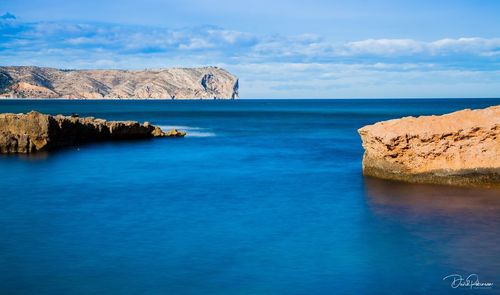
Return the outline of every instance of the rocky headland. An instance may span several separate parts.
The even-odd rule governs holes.
[[[429,183],[468,186],[500,186],[500,106],[495,106],[484,109],[474,110],[468,109],[440,116],[408,117],[381,122],[358,129],[365,150],[363,161],[363,174],[379,178],[404,181],[416,183]]]
[[[71,116],[58,115],[54,116],[42,114],[38,112],[33,111],[26,114],[0,114],[0,153],[31,153],[39,151],[48,151],[63,147],[72,146],[84,143],[91,142],[113,140],[140,139],[145,139],[155,137],[184,137],[186,133],[175,129],[165,132],[159,127],[154,126],[147,122],[141,124],[135,121],[108,121],[91,117],[81,118],[75,115]]]
[[[216,67],[156,69],[139,70],[65,70],[49,68],[26,66],[5,66],[0,68],[0,97],[7,98],[58,98],[81,99],[103,99],[112,98],[135,99],[233,99],[238,98],[238,78],[223,69]]]

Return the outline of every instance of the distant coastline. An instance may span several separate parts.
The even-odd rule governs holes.
[[[27,66],[5,66],[0,68],[0,98],[7,99],[235,99],[239,97],[238,93],[239,85],[238,78],[227,71],[217,67],[156,69],[136,70],[72,70]]]

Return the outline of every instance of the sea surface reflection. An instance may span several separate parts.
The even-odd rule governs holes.
[[[404,228],[413,238],[413,243],[424,245],[431,248],[435,255],[445,258],[443,262],[447,264],[448,268],[464,275],[474,273],[478,274],[482,280],[494,281],[498,279],[498,273],[500,269],[500,218],[500,189],[492,189],[466,188],[441,185],[410,184],[366,177],[364,185],[367,201],[375,217],[391,224],[396,223]]]

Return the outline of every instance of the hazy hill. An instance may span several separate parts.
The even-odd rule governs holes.
[[[223,69],[216,67],[190,68],[181,68],[134,70],[63,70],[59,69],[25,66],[7,66],[0,68],[0,97],[23,98],[84,98],[91,99],[114,98],[162,98],[177,99],[181,98],[224,99],[233,99],[238,97],[238,78]]]

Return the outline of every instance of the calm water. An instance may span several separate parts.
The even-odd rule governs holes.
[[[351,294],[490,294],[500,291],[500,191],[403,184],[363,178],[361,174],[362,150],[356,128],[381,120],[411,115],[444,113],[465,108],[480,108],[500,103],[498,99],[473,100],[260,100],[218,101],[0,101],[0,112],[24,112],[34,109],[47,113],[79,114],[117,120],[128,119],[147,121],[163,126],[184,126],[191,135],[183,139],[166,139],[85,145],[35,157],[17,156],[0,156],[0,294]],[[476,272],[481,282],[493,282],[496,286],[489,290],[452,289],[443,276],[456,273],[465,276]]]

